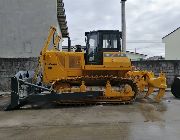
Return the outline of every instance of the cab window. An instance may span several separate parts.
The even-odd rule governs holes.
[[[103,48],[117,48],[117,36],[112,34],[104,34],[103,37]]]
[[[89,57],[89,61],[94,61],[95,59],[95,57],[94,57],[97,46],[97,35],[91,35],[89,38],[89,52],[88,50],[89,54],[88,53]]]

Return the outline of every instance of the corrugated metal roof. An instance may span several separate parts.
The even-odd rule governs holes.
[[[61,29],[62,35],[62,37],[69,37],[68,27],[67,24],[65,12],[64,4],[63,0],[57,0],[57,17],[59,25]]]
[[[126,53],[128,53],[135,54],[143,56],[147,56],[148,55],[138,53],[136,52],[126,51]]]

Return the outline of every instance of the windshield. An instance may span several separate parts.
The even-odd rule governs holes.
[[[110,34],[104,34],[103,37],[103,48],[117,48],[117,39],[116,35]]]
[[[89,38],[89,52],[88,50],[89,54],[89,61],[94,61],[94,56],[97,46],[97,36],[95,33],[93,36],[92,34]]]

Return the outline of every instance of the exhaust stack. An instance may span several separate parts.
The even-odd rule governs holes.
[[[121,0],[121,12],[122,16],[121,14],[122,29],[122,52],[126,53],[126,23],[125,10],[125,4],[126,0]]]
[[[69,36],[68,39],[68,52],[71,52],[71,40]]]

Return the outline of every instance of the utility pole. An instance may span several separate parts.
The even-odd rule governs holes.
[[[126,23],[125,10],[125,4],[126,0],[121,0],[121,15],[122,29],[122,52],[126,53]]]

